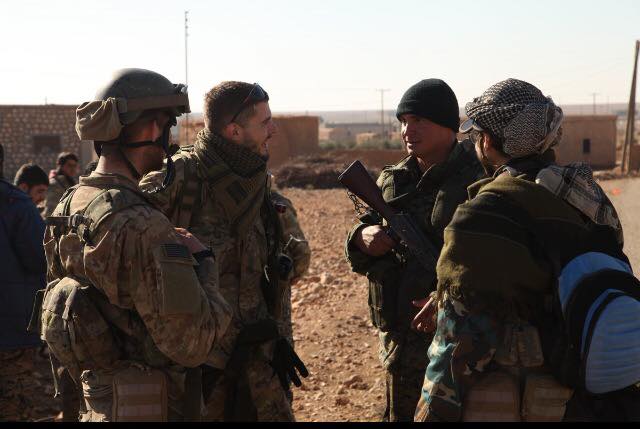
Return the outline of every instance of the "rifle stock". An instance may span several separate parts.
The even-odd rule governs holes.
[[[338,179],[346,188],[360,199],[371,208],[377,212],[384,218],[388,220],[396,213],[384,200],[381,191],[371,177],[362,163],[358,159],[351,164],[347,168],[338,178]]]
[[[337,178],[346,188],[383,217],[387,222],[391,229],[425,269],[433,271],[439,255],[438,251],[421,231],[410,216],[404,213],[399,213],[386,203],[383,197],[382,193],[361,162],[356,160]]]

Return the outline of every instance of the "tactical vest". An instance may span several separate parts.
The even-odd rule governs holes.
[[[208,162],[207,158],[202,159],[196,155],[193,146],[182,146],[179,153],[184,161],[184,180],[182,189],[169,211],[168,216],[174,225],[187,229],[192,228],[192,218],[197,206],[201,206],[206,199],[215,197],[225,208],[232,207],[237,207],[236,212],[244,212],[256,202],[242,200],[246,197],[246,191],[231,177],[223,173],[227,167]],[[276,318],[281,317],[284,295],[284,289],[280,281],[287,278],[292,268],[291,259],[282,254],[282,228],[273,204],[269,197],[269,188],[268,186],[257,214],[260,218],[265,230],[268,246],[267,264],[265,268],[265,274],[261,287],[270,314]],[[231,223],[231,230],[236,237],[241,237],[252,226],[246,220]],[[252,183],[251,186],[264,186],[264,184]],[[235,211],[231,211],[232,218]]]
[[[96,189],[96,193],[82,210],[71,214],[70,207],[74,194],[86,185],[77,185],[68,189],[54,212],[45,222],[53,229],[54,240],[48,243],[54,256],[50,271],[56,278],[48,284],[46,289],[39,292],[31,325],[40,331],[42,340],[46,341],[52,353],[68,371],[77,384],[80,374],[87,369],[113,369],[127,366],[126,361],[135,361],[157,367],[168,364],[169,360],[156,348],[139,316],[133,312],[111,304],[103,293],[86,278],[66,272],[60,258],[59,247],[61,240],[70,240],[76,250],[82,252],[85,245],[93,242],[96,232],[102,223],[111,216],[128,208],[141,205],[150,206],[149,202],[141,195],[125,187],[112,186],[108,189]]]
[[[386,202],[395,209],[410,214],[438,251],[443,247],[443,231],[451,219],[458,205],[467,200],[467,187],[478,178],[480,169],[474,154],[460,147],[461,153],[446,168],[441,181],[433,184],[426,183],[418,189],[419,179],[412,177],[409,171],[402,169],[388,169],[382,184],[383,196]],[[405,255],[396,255],[383,257],[386,262],[375,264],[367,276],[369,280],[369,296],[368,300],[372,322],[377,328],[384,332],[395,330],[403,331],[408,328],[415,311],[411,304],[412,300],[424,298],[436,289],[436,280],[435,265],[429,273],[415,261]],[[379,223],[383,220],[376,214],[369,213],[360,219],[367,223]],[[410,162],[408,157],[403,162]]]

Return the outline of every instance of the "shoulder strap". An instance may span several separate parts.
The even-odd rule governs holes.
[[[197,159],[191,156],[184,157],[185,167],[185,174],[183,186],[175,205],[177,210],[173,217],[175,226],[187,229],[191,226],[191,220],[198,198],[202,191],[201,182],[198,176],[198,172]]]
[[[112,215],[128,208],[141,205],[154,207],[144,196],[126,187],[115,186],[98,194],[85,208],[82,212],[83,216],[89,220],[88,229],[90,239],[102,223],[102,222]]]
[[[144,196],[126,187],[114,185],[110,188],[100,191],[83,209],[76,213],[70,214],[70,207],[73,194],[84,185],[76,185],[68,190],[63,197],[64,204],[61,216],[49,216],[45,221],[47,225],[51,225],[55,227],[54,234],[57,240],[61,237],[62,230],[69,229],[78,233],[84,241],[89,242],[100,224],[111,215],[133,206],[142,205],[153,207]]]

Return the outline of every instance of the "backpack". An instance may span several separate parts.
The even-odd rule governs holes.
[[[558,343],[551,357],[551,364],[555,369],[554,360],[559,364],[561,381],[570,382],[584,388],[590,393],[601,394],[620,390],[640,381],[640,281],[635,277],[629,264],[616,257],[600,252],[586,252],[578,255],[562,267],[557,278],[557,300],[564,327],[565,346]]]

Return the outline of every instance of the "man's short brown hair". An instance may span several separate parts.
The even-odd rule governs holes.
[[[74,154],[70,152],[63,152],[58,155],[57,162],[58,167],[63,167],[67,161],[72,160],[76,162],[79,162],[78,157]]]
[[[254,111],[254,106],[259,102],[247,102],[243,109],[241,104],[246,100],[255,85],[237,81],[225,81],[213,87],[210,91],[205,94],[203,114],[204,118],[205,127],[211,131],[218,133],[229,123],[238,110],[242,108],[241,112],[237,116],[236,122],[242,123],[251,117]],[[268,97],[264,101],[268,101]]]

